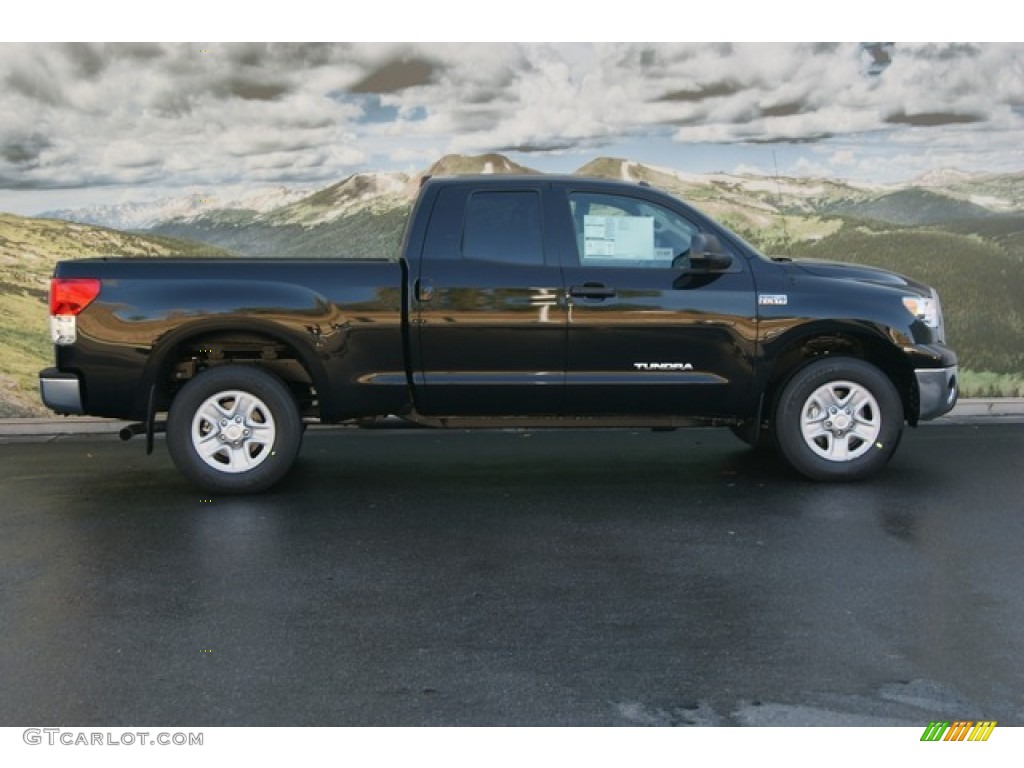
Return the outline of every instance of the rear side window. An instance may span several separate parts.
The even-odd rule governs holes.
[[[540,197],[536,191],[506,191],[502,192],[479,192],[471,195],[466,204],[462,245],[462,258],[492,262],[540,265],[544,263],[542,223]]]

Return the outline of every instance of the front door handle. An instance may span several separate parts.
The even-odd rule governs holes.
[[[417,300],[421,302],[428,302],[432,300],[434,296],[434,288],[431,279],[421,278],[416,281],[415,288],[415,295]]]
[[[614,297],[617,291],[612,287],[607,286],[602,283],[588,282],[581,285],[571,286],[569,290],[569,296],[601,300]]]

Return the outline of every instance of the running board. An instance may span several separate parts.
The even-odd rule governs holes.
[[[420,426],[443,429],[518,429],[575,428],[579,429],[596,428],[604,429],[615,428],[670,429],[703,426],[726,426],[738,424],[740,420],[733,418],[701,418],[670,416],[632,416],[570,417],[566,416],[534,417],[428,416],[412,413],[401,416],[404,420]]]

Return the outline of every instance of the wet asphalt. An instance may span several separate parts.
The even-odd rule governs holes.
[[[987,719],[1024,726],[1024,425],[930,425],[908,433],[885,474],[861,485],[819,485],[796,478],[774,458],[749,451],[726,431],[467,432],[310,430],[294,473],[273,492],[248,498],[208,497],[179,477],[161,444],[146,458],[142,442],[96,437],[0,441],[0,725],[915,725],[934,720]]]

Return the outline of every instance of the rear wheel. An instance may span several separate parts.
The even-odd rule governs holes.
[[[276,376],[255,367],[231,365],[208,370],[191,380],[172,402],[167,422],[167,442],[172,459],[181,472],[204,490],[221,493],[254,493],[267,489],[284,477],[291,468],[301,444],[302,424],[296,403],[286,386]]]
[[[884,467],[897,447],[902,433],[904,416],[899,394],[887,376],[874,366],[858,359],[837,357],[818,360],[797,371],[782,390],[776,406],[773,427],[780,452],[797,471],[813,479],[825,481],[856,480],[866,478]]]

